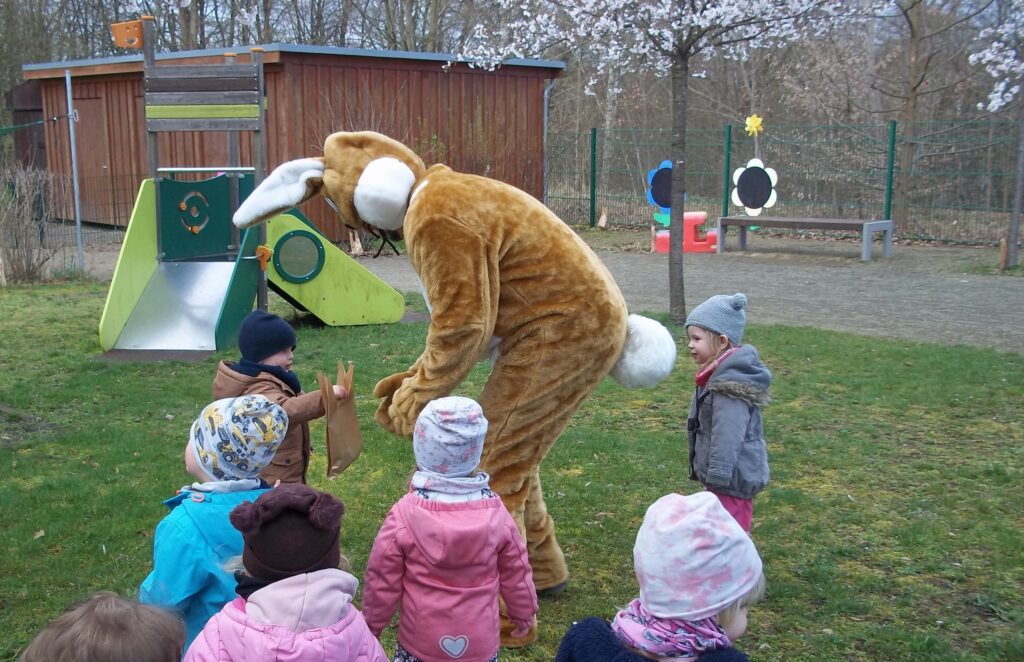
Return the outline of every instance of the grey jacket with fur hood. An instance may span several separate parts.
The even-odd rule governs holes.
[[[742,345],[717,367],[704,388],[697,388],[691,402],[688,419],[690,478],[699,481],[707,487],[725,494],[750,500],[765,487],[769,478],[766,441],[763,433],[761,407],[770,401],[769,389],[773,376],[760,360],[756,349],[751,345]]]

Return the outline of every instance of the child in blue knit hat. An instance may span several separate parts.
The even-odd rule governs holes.
[[[690,476],[716,495],[745,531],[750,531],[752,523],[753,499],[767,484],[769,477],[766,442],[763,432],[761,408],[768,403],[772,374],[761,361],[754,346],[741,343],[746,321],[746,295],[737,294],[713,296],[692,310],[685,322],[689,351],[698,366],[695,389],[691,402],[687,421]]]
[[[309,421],[325,416],[325,404],[318,389],[305,393],[297,375],[293,370],[293,354],[297,341],[295,332],[287,321],[274,314],[258,309],[251,312],[242,322],[238,338],[238,344],[241,356],[237,362],[220,361],[213,383],[213,395],[215,399],[251,394],[261,395],[282,406],[289,416],[290,426],[286,437],[271,462],[261,474],[262,478],[272,485],[279,481],[283,483],[305,483],[311,452]],[[343,387],[334,385],[334,396],[340,400],[349,396]]]

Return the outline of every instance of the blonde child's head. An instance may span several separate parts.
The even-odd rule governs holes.
[[[176,616],[155,606],[144,605],[103,590],[95,594],[49,623],[33,640],[20,656],[19,662],[97,662],[109,660],[131,660],[135,662],[179,662],[185,640],[185,626]]]
[[[689,496],[670,494],[661,498],[649,507],[637,536],[634,551],[635,572],[640,588],[640,597],[617,615],[613,627],[621,640],[639,653],[657,658],[695,653],[697,640],[719,647],[728,646],[746,630],[746,608],[762,597],[765,585],[762,562],[751,539],[711,492],[700,492]]]
[[[239,397],[221,399],[207,405],[193,424],[185,451],[185,465],[190,474],[203,481],[241,480],[255,478],[269,465],[277,449],[283,441],[288,429],[288,416],[281,406],[260,395],[245,395]]]

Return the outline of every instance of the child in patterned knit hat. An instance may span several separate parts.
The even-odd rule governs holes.
[[[649,506],[634,545],[634,564],[641,595],[617,613],[610,626],[605,620],[593,616],[573,624],[561,642],[555,660],[559,662],[644,662],[651,660],[718,662],[746,662],[747,656],[734,648],[732,643],[746,631],[748,607],[762,597],[765,585],[762,563],[753,542],[712,493],[702,492],[687,496],[668,494]]]
[[[498,594],[505,600],[508,618],[517,626],[512,636],[524,636],[533,627],[538,607],[532,573],[521,534],[499,497],[488,488],[489,474],[477,471],[488,423],[479,404],[465,397],[446,397],[429,402],[417,419],[412,437],[417,466],[409,492],[391,508],[373,544],[365,576],[363,612],[370,629],[378,638],[400,605],[395,662],[485,662],[497,660],[500,624]]]
[[[140,601],[174,610],[186,623],[186,648],[210,618],[235,596],[235,578],[224,566],[226,562],[242,552],[242,536],[229,522],[229,513],[241,503],[255,500],[271,486],[258,476],[272,460],[288,429],[288,417],[282,407],[258,394],[219,400],[207,405],[192,426],[183,457],[186,470],[197,481],[181,488],[176,496],[163,502],[172,511],[158,524],[154,536],[153,568],[140,587]]]
[[[698,366],[687,422],[690,478],[700,482],[715,495],[746,531],[752,530],[753,497],[765,488],[769,478],[769,471],[766,441],[764,436],[761,409],[770,401],[769,388],[772,382],[772,372],[762,363],[755,346],[741,343],[746,321],[747,296],[738,293],[731,295],[716,295],[694,308],[685,321],[690,354]]]

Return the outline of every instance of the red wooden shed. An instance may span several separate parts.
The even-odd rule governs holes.
[[[405,142],[429,163],[443,162],[458,170],[489,176],[512,184],[540,198],[543,194],[546,93],[550,83],[564,72],[564,63],[544,60],[512,60],[493,72],[471,67],[442,54],[274,44],[262,46],[267,108],[267,170],[290,159],[320,155],[325,137],[338,130],[375,130]],[[143,89],[143,59],[142,54],[98,59],[23,65],[23,79],[40,83],[43,117],[67,114],[65,71],[71,72],[73,102],[79,117],[76,131],[82,221],[120,226],[127,224],[141,179],[149,177]],[[228,164],[228,134],[223,132],[185,132],[159,134],[160,167],[208,167]],[[68,123],[45,123],[46,167],[58,174],[71,175]],[[237,53],[237,62],[247,62],[250,53],[233,48],[156,54],[157,65],[222,63],[228,53]],[[342,240],[343,232],[333,213],[319,197],[304,204],[303,210],[331,240]],[[242,139],[241,165],[252,165],[250,140]]]

